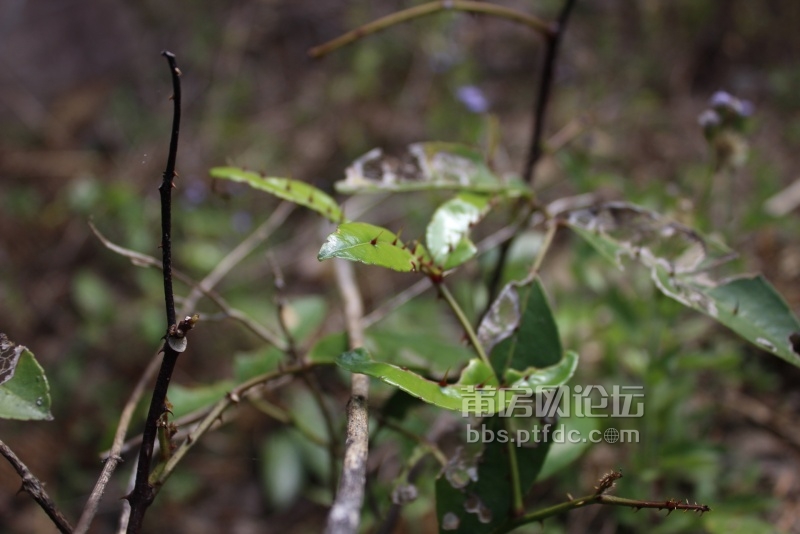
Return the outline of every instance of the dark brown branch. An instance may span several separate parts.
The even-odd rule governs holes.
[[[535,98],[532,125],[532,130],[528,153],[521,176],[533,187],[535,178],[535,170],[543,152],[543,141],[545,118],[554,75],[556,61],[560,43],[566,30],[568,21],[576,0],[566,0],[561,12],[552,32],[542,34],[545,41],[545,49],[541,73]],[[499,253],[497,264],[490,278],[489,287],[489,307],[499,290],[499,285],[513,241],[513,239],[502,244]]]
[[[522,178],[533,185],[535,176],[535,168],[543,152],[542,143],[545,117],[554,76],[555,66],[560,44],[566,29],[568,21],[576,0],[566,0],[558,19],[555,31],[544,35],[545,43],[545,51],[541,74],[539,80],[539,86],[535,100],[533,126],[528,155],[523,172]]]
[[[164,354],[154,389],[144,428],[134,488],[127,498],[131,506],[131,511],[127,533],[138,534],[141,530],[145,512],[154,499],[155,491],[149,480],[154,444],[157,433],[157,421],[166,410],[165,402],[167,392],[179,353],[171,347],[169,343],[165,343],[163,348]],[[176,317],[172,284],[171,261],[171,194],[176,173],[175,169],[180,123],[181,101],[180,74],[174,54],[165,50],[162,54],[168,61],[173,87],[173,94],[172,98],[174,107],[173,124],[167,163],[159,189],[161,198],[163,271],[168,337],[176,323]]]
[[[71,534],[73,530],[69,522],[57,508],[55,504],[45,491],[43,485],[30,471],[27,467],[4,442],[0,441],[0,454],[6,458],[19,475],[22,480],[22,486],[21,491],[25,491],[34,499],[50,518],[57,527],[60,532],[66,534]]]

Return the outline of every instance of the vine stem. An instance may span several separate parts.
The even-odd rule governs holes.
[[[524,512],[524,507],[521,478],[520,480],[519,465],[516,450],[518,444],[510,441],[507,443],[507,447],[510,475],[511,473],[512,498],[513,512],[514,516],[521,516]],[[507,432],[511,435],[512,431],[510,427],[512,421],[507,417],[503,422]]]
[[[530,276],[538,276],[545,257],[551,246],[558,228],[558,222],[554,219],[550,219],[549,221],[547,230],[539,250],[530,270]]]
[[[505,18],[524,25],[547,37],[552,36],[556,30],[551,24],[537,17],[505,7],[484,2],[461,0],[444,0],[431,2],[396,12],[366,24],[342,35],[328,42],[309,50],[309,55],[314,58],[319,58],[357,40],[396,25],[416,18],[443,11],[456,11],[476,13]]]
[[[462,309],[444,283],[439,283],[437,286],[439,293],[445,300],[455,314],[459,322],[464,329],[466,334],[481,360],[492,370],[492,366],[488,357],[479,341],[476,333]]]

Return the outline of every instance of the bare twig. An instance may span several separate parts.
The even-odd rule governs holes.
[[[311,57],[318,58],[368,35],[384,30],[394,25],[434,13],[445,11],[457,11],[477,13],[509,19],[527,26],[541,34],[547,36],[552,34],[553,28],[546,22],[534,16],[501,6],[477,1],[453,0],[431,2],[396,12],[364,25],[322,45],[313,48],[308,52]]]
[[[365,489],[369,436],[368,413],[368,396],[369,380],[366,375],[352,374],[351,396],[347,406],[347,437],[342,472],[334,502],[329,514],[325,530],[326,534],[355,534],[358,530]],[[361,324],[363,312],[363,302],[356,282],[352,263],[338,260],[335,264],[337,283],[343,302],[350,349],[362,348],[364,342],[364,336]]]
[[[69,522],[57,508],[55,504],[45,491],[43,485],[30,471],[27,467],[5,443],[0,440],[0,454],[6,458],[19,475],[22,480],[22,486],[21,491],[25,491],[34,499],[50,518],[57,527],[60,532],[66,534],[71,534],[73,530]]]
[[[128,534],[138,534],[141,530],[145,513],[155,496],[155,492],[149,481],[150,470],[154,444],[157,432],[157,422],[166,409],[165,402],[168,388],[179,354],[170,343],[165,343],[163,347],[164,354],[154,388],[143,433],[143,441],[140,451],[134,490],[126,497],[131,506]],[[172,131],[167,163],[159,189],[161,197],[162,236],[161,240],[166,314],[168,331],[167,337],[168,341],[176,324],[176,317],[172,287],[171,242],[171,194],[176,173],[175,168],[180,125],[181,103],[180,71],[177,66],[174,54],[165,50],[162,55],[167,59],[172,80],[174,109]]]
[[[204,418],[173,453],[168,460],[153,473],[151,482],[156,492],[161,487],[174,470],[177,465],[194,445],[221,417],[224,412],[231,406],[239,403],[242,397],[252,388],[282,377],[307,372],[318,364],[312,362],[288,367],[260,375],[244,382],[233,389],[222,399],[215,404]]]
[[[332,415],[329,411],[322,394],[320,385],[312,373],[303,373],[301,378],[307,387],[323,417],[328,435],[328,439],[325,445],[327,449],[332,474],[335,470],[338,444]],[[287,352],[295,363],[299,363],[300,359],[295,342],[290,329],[286,322],[284,313],[285,307],[285,298],[283,294],[284,280],[278,264],[270,257],[270,261],[274,274],[278,321],[288,345]],[[335,495],[336,488],[335,479],[331,475],[330,480],[331,495]]]
[[[75,530],[75,534],[83,534],[87,532],[96,513],[106,487],[117,466],[120,462],[126,434],[129,427],[133,414],[146,387],[158,369],[159,363],[158,352],[151,360],[146,369],[138,381],[122,411],[109,454],[105,460],[104,466],[83,511]]]
[[[566,0],[558,19],[555,31],[544,35],[545,39],[545,52],[539,84],[539,88],[535,100],[533,126],[528,155],[523,172],[522,178],[533,185],[535,175],[534,170],[543,152],[542,141],[545,117],[554,76],[555,64],[560,44],[566,29],[568,21],[576,0]]]
[[[532,187],[535,179],[535,168],[540,159],[543,152],[543,137],[545,117],[548,104],[559,46],[565,32],[568,21],[576,0],[566,0],[553,31],[544,35],[545,43],[545,53],[539,83],[534,102],[531,139],[526,160],[523,168],[522,179],[527,181]],[[487,304],[487,311],[499,290],[499,285],[513,240],[505,241],[500,247],[498,259],[489,283],[489,304]]]
[[[225,299],[212,290],[211,284],[207,283],[205,278],[200,284],[180,271],[173,269],[172,273],[174,277],[192,288],[196,289],[219,307],[226,316],[239,322],[260,338],[281,350],[286,350],[286,343],[274,332],[265,326],[258,323],[241,311],[230,306]],[[154,257],[119,246],[108,240],[90,221],[89,225],[98,238],[106,247],[115,252],[130,259],[133,264],[142,267],[162,268],[162,263]],[[183,308],[188,310],[184,314],[192,311],[190,303],[196,302],[191,293],[185,301]]]
[[[432,286],[432,281],[426,277],[419,280],[390,299],[362,318],[361,323],[362,329],[365,329],[380,321],[387,315],[415,297],[421,294]]]
[[[188,314],[192,312],[201,295],[206,294],[226,275],[258,246],[271,236],[275,229],[281,225],[296,207],[296,203],[282,202],[272,213],[269,218],[265,221],[223,258],[201,282],[193,287],[183,306],[183,314]]]

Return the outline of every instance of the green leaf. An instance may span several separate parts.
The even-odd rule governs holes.
[[[488,213],[490,206],[490,196],[463,192],[456,197],[442,204],[435,212],[427,228],[426,235],[426,244],[434,262],[446,270],[451,269],[469,260],[477,253],[477,249],[468,236],[470,229]]]
[[[320,261],[332,258],[340,258],[388,268],[402,272],[408,272],[417,271],[424,267],[423,263],[430,263],[430,257],[424,247],[418,245],[412,250],[404,245],[395,234],[384,228],[361,222],[342,223],[334,233],[330,234],[320,250],[318,257]]]
[[[315,211],[333,222],[341,222],[346,220],[340,207],[333,198],[317,188],[305,182],[286,178],[272,177],[265,177],[256,173],[233,167],[217,167],[210,170],[210,175],[215,178],[226,179],[231,181],[245,183],[256,189],[264,191],[282,199],[287,200]]]
[[[285,432],[273,432],[263,443],[261,451],[261,473],[266,495],[271,505],[280,510],[285,509],[294,502],[301,492],[304,482],[304,472],[301,455],[297,445],[295,435]]]
[[[5,334],[0,334],[0,418],[23,420],[52,420],[53,416],[50,411],[51,401],[48,382],[43,370],[31,352],[25,347],[14,343],[8,340]]]
[[[539,278],[532,278],[521,282],[512,282],[505,286],[482,321],[478,331],[478,336],[486,352],[490,354],[490,360],[497,373],[502,376],[509,369],[524,369],[530,367],[542,368],[554,365],[561,360],[563,351],[557,326]]]
[[[314,344],[308,352],[307,357],[308,361],[316,363],[335,363],[337,357],[348,349],[348,339],[345,332],[337,332],[325,336]]]
[[[472,359],[462,372],[459,380],[454,384],[446,384],[427,379],[407,369],[373,360],[365,348],[342,353],[336,361],[339,366],[351,372],[365,374],[376,378],[428,403],[450,410],[473,414],[490,414],[495,413],[509,406],[513,398],[514,389],[526,389],[538,386],[557,386],[566,383],[575,371],[578,359],[577,354],[568,352],[558,364],[542,369],[529,369],[514,376],[516,380],[510,383],[507,389],[498,388],[494,373],[486,364],[477,359]]]
[[[346,171],[346,179],[335,184],[336,190],[343,193],[398,192],[429,190],[447,190],[470,191],[481,193],[499,193],[510,197],[532,196],[532,192],[525,183],[517,179],[506,181],[499,178],[487,165],[481,152],[463,145],[437,142],[410,144],[407,153],[400,159],[384,156],[380,149],[374,149],[355,161]]]
[[[507,432],[507,418],[493,417],[472,432],[479,432],[486,443],[477,466],[471,466],[458,455],[451,459],[436,483],[437,515],[440,533],[451,532],[469,534],[480,534],[492,532],[512,516],[512,480],[509,458],[511,446],[516,456],[520,484],[523,495],[528,492],[545,462],[552,440],[528,443],[519,447],[517,443],[503,442],[499,432]],[[516,439],[507,434],[507,438]]]
[[[800,367],[800,355],[793,348],[791,336],[800,331],[800,324],[783,299],[769,282],[760,275],[731,279],[713,288],[698,288],[686,285],[671,280],[666,272],[659,270],[655,275],[662,292],[689,306],[710,316],[760,348],[777,355],[792,364]],[[708,300],[696,299],[697,295],[707,296]]]
[[[366,334],[365,346],[372,354],[381,354],[382,360],[388,363],[413,369],[420,370],[426,374],[442,377],[450,370],[459,368],[474,355],[474,351],[470,348],[432,332],[418,331],[414,336],[410,336],[402,330],[387,329],[370,329]],[[346,348],[336,354],[343,353]]]
[[[631,258],[649,268],[654,282],[661,292],[687,306],[700,311],[727,326],[739,335],[759,347],[780,357],[793,365],[800,366],[800,356],[793,341],[800,337],[800,323],[774,288],[760,275],[729,277],[718,273],[732,256],[728,249],[688,228],[643,208],[623,203],[611,203],[590,209],[576,210],[567,214],[566,224],[580,236],[606,256],[619,264],[622,258]]]

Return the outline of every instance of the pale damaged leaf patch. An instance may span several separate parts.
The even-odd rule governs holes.
[[[557,326],[544,289],[538,277],[531,277],[525,280],[511,282],[505,286],[481,322],[478,331],[478,338],[487,353],[498,376],[507,376],[513,370],[521,370],[529,368],[543,368],[554,365],[562,359],[563,351]]]
[[[488,167],[481,152],[466,146],[450,143],[430,142],[411,144],[406,153],[398,157],[387,155],[379,148],[373,149],[356,160],[346,171],[346,179],[335,184],[336,190],[343,193],[402,192],[429,190],[457,190],[488,193],[500,193],[510,196],[531,196],[532,193],[525,183],[517,179],[502,180]]]
[[[18,346],[9,340],[5,334],[0,334],[0,385],[12,379],[20,357],[25,348],[24,346]]]
[[[53,419],[50,409],[51,401],[48,382],[43,370],[32,354],[25,346],[19,345],[9,340],[5,334],[0,333],[0,418],[5,419],[30,420],[49,420]]]
[[[726,276],[722,271],[736,255],[723,245],[683,225],[644,208],[621,202],[613,202],[590,208],[575,210],[562,214],[565,224],[588,242],[602,254],[622,267],[622,259],[629,258],[649,268],[655,285],[666,295],[715,319],[755,345],[784,359],[792,364],[800,366],[800,356],[792,341],[800,330],[800,323],[774,288],[760,275]]]

